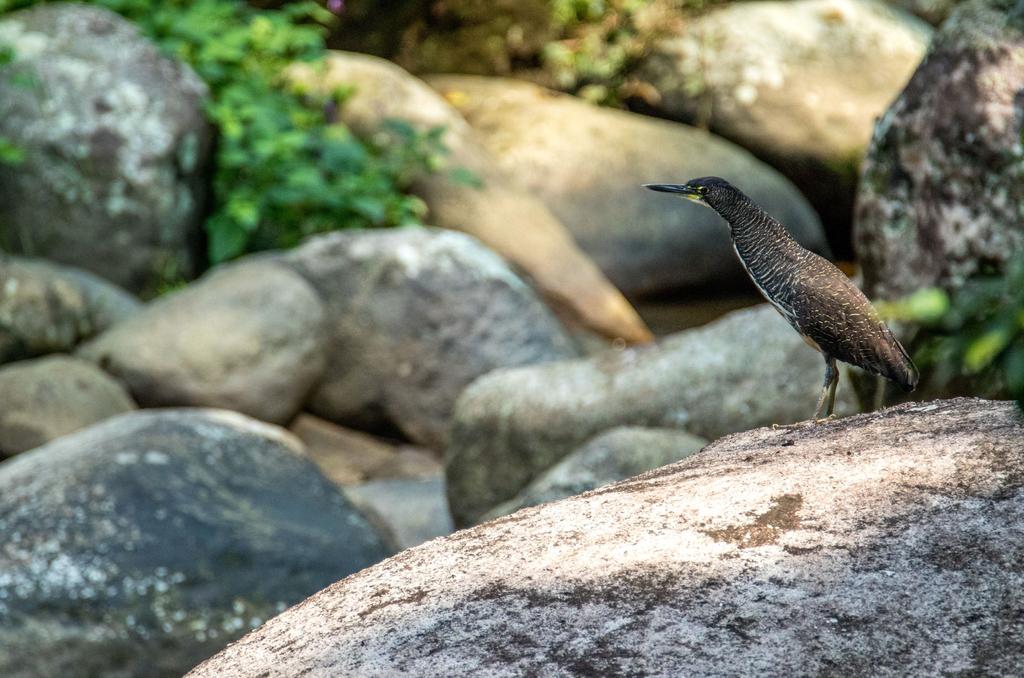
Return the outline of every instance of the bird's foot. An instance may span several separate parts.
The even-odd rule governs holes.
[[[817,424],[825,423],[835,419],[838,417],[833,413],[826,416],[820,418],[816,416],[814,419],[810,420],[810,423]]]

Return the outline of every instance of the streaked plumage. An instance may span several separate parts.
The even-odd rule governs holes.
[[[680,185],[647,185],[653,190],[677,194],[712,208],[728,222],[735,251],[748,274],[763,295],[810,344],[824,355],[826,362],[826,380],[815,416],[819,414],[827,391],[829,396],[828,415],[832,412],[838,375],[833,362],[838,359],[894,381],[906,390],[913,390],[918,380],[918,372],[906,351],[881,319],[864,294],[833,264],[800,246],[779,222],[772,218],[744,194],[726,181],[716,177],[705,177]]]

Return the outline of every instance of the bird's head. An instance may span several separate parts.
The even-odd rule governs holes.
[[[684,184],[644,184],[644,187],[654,191],[673,194],[686,199],[716,210],[721,211],[737,201],[742,197],[742,193],[727,181],[718,177],[711,176],[694,179]]]

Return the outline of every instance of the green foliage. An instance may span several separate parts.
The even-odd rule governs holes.
[[[168,53],[190,64],[211,89],[206,112],[220,132],[216,152],[213,207],[206,224],[211,262],[216,263],[251,250],[292,246],[306,235],[333,229],[377,227],[418,223],[426,211],[421,200],[402,193],[413,176],[438,165],[441,156],[440,131],[422,136],[403,124],[392,125],[367,143],[358,139],[334,117],[346,93],[340,90],[324,97],[296,89],[285,77],[285,70],[296,61],[315,62],[324,57],[325,26],[333,16],[315,2],[288,2],[275,9],[258,9],[241,0],[94,0],[93,4],[104,6],[135,22]],[[35,4],[21,0],[0,0],[0,10]]]
[[[917,361],[933,370],[935,379],[939,385],[966,378],[1004,388],[1024,406],[1024,255],[1010,262],[1003,275],[977,277],[970,280],[950,295],[938,289],[923,290],[898,302],[879,305],[879,310],[888,317],[922,326],[924,338],[914,356]]]
[[[0,164],[14,165],[22,162],[24,158],[24,151],[16,145],[9,139],[0,134]],[[6,45],[0,44],[0,68],[14,60],[14,52],[12,48]]]
[[[616,104],[625,98],[654,96],[650,86],[632,77],[631,70],[655,40],[675,31],[686,13],[699,10],[721,0],[552,0],[552,17],[562,34],[561,39],[547,44],[542,55],[542,63],[557,87],[570,91],[597,103]]]

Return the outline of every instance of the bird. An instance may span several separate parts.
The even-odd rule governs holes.
[[[736,187],[722,178],[711,176],[694,179],[684,184],[643,184],[649,190],[673,194],[712,209],[728,223],[733,247],[743,267],[762,295],[812,347],[822,354],[826,365],[824,383],[812,418],[818,422],[827,397],[826,418],[833,416],[839,374],[835,362],[839,360],[891,380],[908,393],[917,386],[920,374],[907,352],[861,290],[831,262],[803,247],[790,236],[785,227]]]

